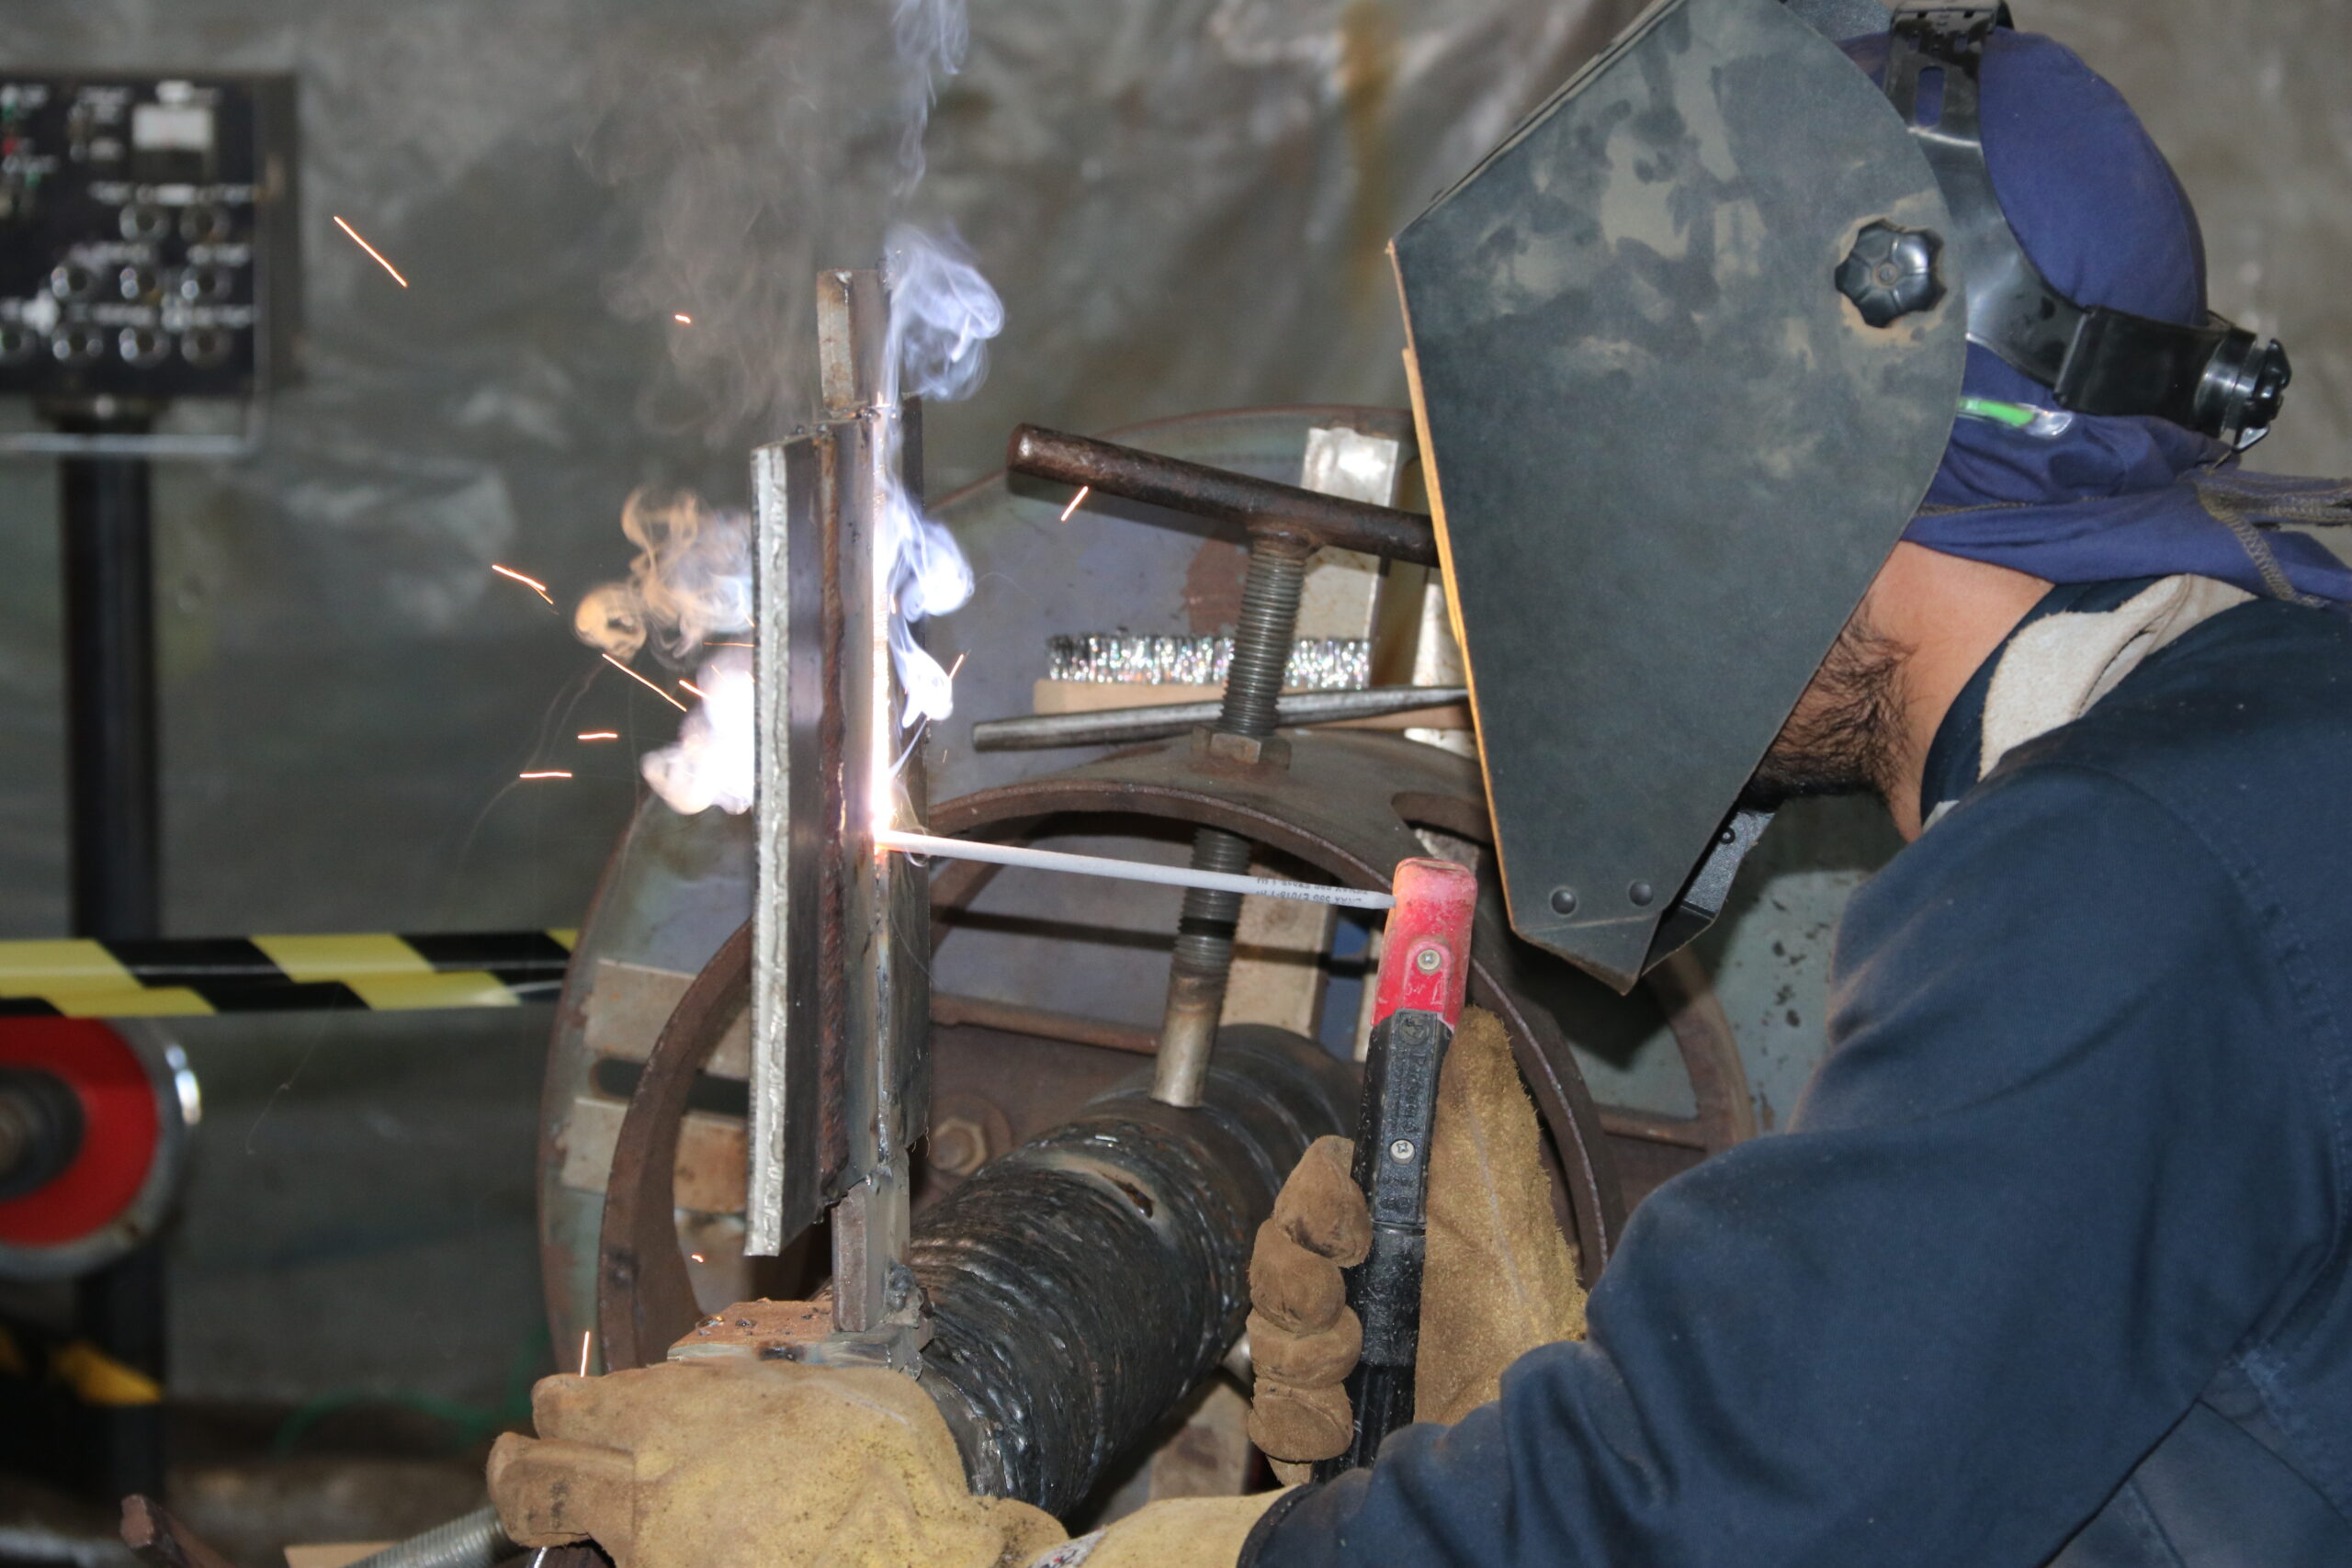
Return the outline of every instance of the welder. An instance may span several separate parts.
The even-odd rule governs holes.
[[[492,1490],[518,1541],[599,1540],[625,1568],[761,1562],[1213,1565],[1666,1564],[2314,1568],[2352,1559],[2352,572],[2295,525],[2345,520],[2352,486],[2256,475],[2238,462],[2281,403],[2285,355],[2208,316],[2201,237],[2181,185],[2120,96],[2069,51],[1986,8],[1910,6],[1837,63],[1893,104],[1938,178],[1933,220],[1857,233],[1838,281],[1857,332],[1966,327],[1948,435],[1877,549],[1798,527],[1756,545],[1726,505],[1719,538],[1665,574],[1582,509],[1520,525],[1661,628],[1774,552],[1859,582],[1776,704],[1720,717],[1775,738],[1702,816],[1723,844],[1792,796],[1875,794],[1909,845],[1853,897],[1837,942],[1829,1053],[1789,1129],[1720,1154],[1646,1198],[1587,1302],[1544,1199],[1534,1122],[1493,1021],[1467,1017],[1445,1069],[1432,1161],[1419,1416],[1363,1470],[1255,1497],[1164,1502],[1074,1542],[1035,1509],[967,1495],[948,1435],[915,1384],[889,1373],[679,1367],[541,1385],[540,1440],[502,1443]],[[1260,1237],[1253,1272],[1254,1437],[1286,1471],[1345,1448],[1355,1334],[1340,1272],[1363,1252],[1365,1210],[1336,1140],[1309,1151]],[[1415,302],[1409,235],[1399,243],[1423,401],[1516,919],[1523,899],[1491,713],[1511,674],[1481,656],[1476,475],[1447,450],[1438,310]],[[1615,975],[1624,922],[1590,882],[1551,891],[1552,946]],[[1762,606],[1728,634],[1762,666],[1815,633]],[[1664,54],[1672,14],[1624,49],[1636,72],[1673,69]],[[1653,947],[1668,916],[1639,882],[1622,895]],[[1554,679],[1560,726],[1609,698]],[[1642,701],[1680,714],[1724,697],[1651,686]],[[1669,257],[1625,263],[1670,292]],[[1820,344],[1791,357],[1792,387],[1823,361]],[[1967,288],[1937,286],[1941,256],[1966,264]]]

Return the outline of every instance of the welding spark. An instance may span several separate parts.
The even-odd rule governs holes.
[[[890,770],[893,777],[903,769],[922,742],[931,720],[930,715],[924,714],[917,723],[913,733]],[[968,656],[968,649],[959,652],[955,661],[946,671],[944,680],[950,686]]]
[[[578,741],[585,742],[616,740],[619,737],[617,732],[608,731],[597,731],[595,732],[581,732],[575,737]]]
[[[574,777],[571,772],[548,770],[521,773],[517,777],[522,780],[569,779]]]
[[[693,318],[689,314],[682,312],[675,312],[673,317],[673,321],[681,324],[693,325]]]
[[[682,712],[688,711],[684,704],[680,703],[667,692],[608,653],[600,655],[605,660],[639,682]]]
[[[493,562],[491,569],[495,572],[526,586],[536,592],[553,608],[554,602],[546,585],[534,578]]]
[[[698,1253],[693,1253],[688,1255],[693,1262],[698,1263],[702,1263],[706,1261],[705,1255]]]
[[[585,1377],[588,1373],[590,1359],[591,1337],[593,1330],[583,1329],[582,1333],[580,1358],[580,1375]]]
[[[677,682],[680,687],[699,698],[707,700],[707,694],[690,682],[682,678]]]
[[[357,233],[346,220],[336,215],[333,220],[364,251],[375,260],[404,288],[409,287],[408,280],[378,251]]]
[[[1091,484],[1080,488],[1073,496],[1060,514],[1059,522],[1066,524],[1084,502],[1091,492]]]

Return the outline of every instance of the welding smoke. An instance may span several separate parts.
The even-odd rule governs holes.
[[[715,806],[731,814],[742,814],[753,806],[754,754],[753,673],[749,649],[722,649],[702,665],[695,682],[704,694],[702,702],[684,719],[676,743],[647,753],[639,762],[643,777],[666,804],[682,814],[694,815]]]
[[[742,513],[715,511],[692,493],[666,495],[641,490],[627,499],[621,520],[622,532],[638,547],[627,580],[600,585],[584,595],[575,611],[574,630],[582,641],[626,664],[650,642],[663,660],[677,665],[695,657],[715,636],[748,631],[753,619],[750,519]],[[723,649],[703,664],[697,683],[706,696],[684,721],[676,743],[644,755],[641,773],[664,802],[682,814],[695,814],[715,805],[733,814],[750,809],[753,787],[752,664],[748,649]]]
[[[904,75],[901,87],[902,123],[900,151],[901,179],[897,192],[903,197],[921,181],[925,166],[922,144],[938,79],[960,72],[970,40],[965,0],[897,0],[893,16],[893,39]]]
[[[641,489],[627,499],[621,520],[622,532],[638,547],[627,581],[600,585],[583,597],[575,614],[575,632],[582,641],[627,663],[650,640],[663,659],[677,664],[692,659],[713,636],[748,630],[752,619],[750,519],[744,513],[713,511],[691,492],[667,496]]]
[[[986,378],[988,344],[1005,323],[1002,303],[952,227],[932,231],[902,220],[887,231],[883,265],[889,308],[880,416],[883,453],[880,544],[888,553],[889,647],[905,699],[901,725],[947,717],[954,705],[949,673],[915,640],[911,623],[961,607],[974,589],[972,570],[946,528],[926,515],[904,483],[899,408],[902,396],[950,401],[970,396]],[[622,527],[639,549],[627,581],[605,584],[582,599],[574,626],[582,639],[626,662],[650,641],[672,662],[690,658],[716,633],[746,629],[752,618],[750,524],[739,514],[713,513],[693,495],[657,500],[640,491],[625,509]],[[677,743],[643,758],[643,776],[672,808],[689,815],[714,806],[739,814],[752,805],[754,712],[751,660],[724,650],[702,668],[703,702],[684,719]],[[964,0],[895,0],[891,28],[900,79],[901,135],[897,197],[910,194],[923,173],[922,140],[939,79],[960,71],[970,37]]]
[[[988,344],[1004,326],[1002,303],[952,229],[937,236],[903,222],[891,229],[883,268],[889,299],[884,406],[894,411],[902,394],[945,401],[969,396],[986,376]],[[886,462],[887,547],[892,552],[890,649],[906,700],[901,723],[944,718],[953,711],[952,684],[944,668],[913,638],[911,622],[954,611],[968,600],[975,583],[968,563],[946,528],[923,514],[900,480],[896,418],[888,425],[892,448]]]

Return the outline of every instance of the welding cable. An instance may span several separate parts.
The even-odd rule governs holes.
[[[346,1568],[490,1568],[522,1552],[503,1529],[494,1506],[486,1506],[357,1560]]]
[[[511,1006],[556,998],[571,959],[575,930],[435,934],[355,933],[115,941],[81,939],[0,942],[0,1017],[128,1017],[345,1009],[384,1010]]]

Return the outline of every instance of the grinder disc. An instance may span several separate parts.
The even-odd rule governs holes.
[[[79,1274],[109,1262],[152,1234],[169,1203],[194,1109],[194,1085],[176,1047],[92,1020],[58,1018],[0,1019],[0,1089],[18,1095],[21,1159],[32,1164],[33,1186],[0,1185],[0,1278],[58,1278]]]

